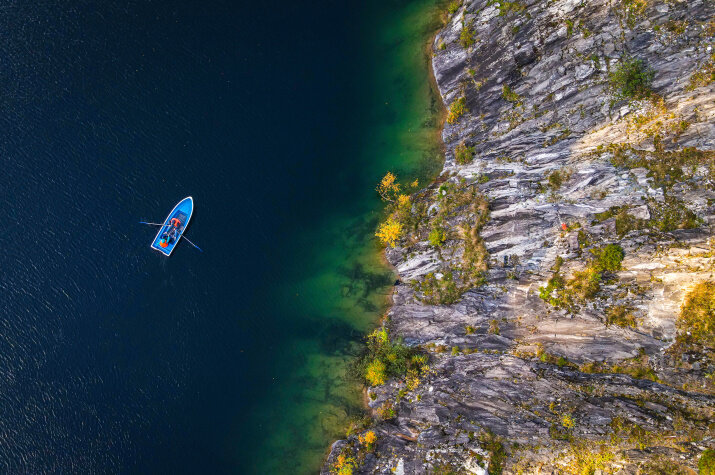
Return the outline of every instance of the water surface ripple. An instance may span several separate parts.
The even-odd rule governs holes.
[[[330,440],[339,435],[347,418],[361,409],[359,386],[345,377],[345,369],[361,338],[384,308],[392,277],[381,261],[371,237],[380,214],[373,185],[388,168],[408,177],[428,177],[438,168],[434,96],[430,93],[424,44],[438,20],[433,1],[367,1],[354,5],[203,1],[1,1],[0,5],[0,219],[0,473],[93,472],[264,473],[314,473]],[[180,245],[169,260],[148,248],[156,230],[138,224],[138,220],[161,220],[176,202],[191,194],[197,209],[186,234],[207,252]]]

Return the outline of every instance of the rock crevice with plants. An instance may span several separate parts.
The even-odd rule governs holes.
[[[445,25],[434,41],[432,63],[436,82],[448,112],[443,132],[446,153],[444,169],[435,183],[421,190],[389,173],[378,186],[390,214],[377,232],[398,275],[392,306],[379,329],[368,338],[368,351],[355,369],[366,381],[370,415],[354,422],[346,439],[334,443],[322,473],[464,473],[485,474],[514,473],[715,473],[715,19],[715,4],[707,1],[597,0],[502,1],[478,0],[449,4]]]

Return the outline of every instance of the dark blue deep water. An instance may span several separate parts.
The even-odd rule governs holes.
[[[427,174],[435,149],[417,147],[414,161],[391,152],[386,131],[399,127],[401,102],[420,94],[421,115],[435,114],[427,96],[426,60],[419,49],[431,30],[421,26],[412,39],[385,33],[403,28],[410,2],[362,2],[106,1],[49,1],[3,1],[0,13],[0,472],[109,472],[296,473],[313,470],[346,418],[359,409],[359,392],[343,380],[345,363],[371,321],[377,319],[391,276],[385,268],[357,263],[362,255],[378,255],[370,238],[380,213],[373,185],[388,168],[416,176]],[[177,201],[192,194],[196,209],[186,235],[205,250],[203,254],[183,243],[168,260],[148,247],[156,231],[138,220],[162,220]],[[417,44],[416,67],[396,73],[397,55],[404,40]],[[341,244],[359,236],[351,251]],[[377,93],[387,88],[406,96]],[[336,283],[335,274],[351,284]],[[350,311],[362,317],[353,323]],[[331,375],[335,382],[320,386]]]

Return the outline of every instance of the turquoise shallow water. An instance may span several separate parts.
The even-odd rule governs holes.
[[[372,1],[340,6],[327,2],[262,4],[221,1],[146,2],[6,4],[0,12],[0,53],[6,59],[0,77],[6,86],[0,118],[0,211],[5,227],[0,235],[3,303],[0,314],[0,472],[92,471],[115,472],[314,473],[333,438],[340,437],[348,417],[362,410],[360,386],[344,374],[363,337],[386,308],[393,275],[385,265],[372,235],[382,214],[374,186],[387,170],[424,183],[441,167],[437,117],[441,106],[429,87],[426,43],[440,22],[435,1]],[[180,198],[192,194],[197,208],[186,234],[206,252],[179,246],[168,260],[148,248],[156,230],[136,224],[140,220],[161,220]]]

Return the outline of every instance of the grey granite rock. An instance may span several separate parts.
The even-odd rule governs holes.
[[[620,2],[563,0],[499,3],[467,0],[436,37],[432,64],[437,86],[446,106],[464,96],[468,112],[442,130],[447,159],[439,183],[475,187],[489,200],[490,218],[480,233],[491,259],[485,285],[470,289],[451,305],[427,305],[407,283],[423,279],[429,273],[444,273],[459,263],[465,249],[460,238],[451,238],[440,251],[430,246],[419,231],[385,254],[400,275],[389,314],[389,331],[430,354],[430,370],[414,390],[395,380],[371,389],[373,410],[390,401],[395,404],[396,418],[376,424],[377,443],[370,456],[358,456],[360,473],[435,473],[438,467],[450,467],[457,473],[485,473],[498,465],[506,473],[571,473],[588,454],[601,453],[605,461],[592,470],[634,474],[646,464],[662,462],[695,469],[700,452],[713,446],[715,403],[712,383],[713,363],[701,354],[672,355],[669,349],[677,335],[676,321],[685,295],[695,283],[715,279],[713,224],[715,220],[715,180],[712,163],[692,171],[692,176],[664,190],[646,167],[615,167],[610,144],[627,144],[635,151],[675,151],[690,147],[712,152],[715,147],[715,85],[688,88],[690,75],[706,63],[715,40],[703,32],[712,30],[715,3],[700,1],[647,2],[645,10],[630,17]],[[567,311],[549,306],[538,295],[552,274],[557,255],[565,259],[560,273],[568,276],[587,267],[590,249],[616,242],[626,251],[621,271],[611,274],[594,298]],[[608,89],[608,73],[626,56],[640,58],[655,71],[652,87],[663,101],[613,102]],[[661,232],[652,224],[670,198],[696,214],[698,227]],[[623,208],[642,225],[621,233],[616,216],[598,220],[596,214]],[[606,325],[606,312],[617,305],[630,310],[636,326]],[[361,446],[356,437],[334,444],[323,472],[328,473],[347,443],[360,455]],[[457,237],[460,225],[474,218],[472,209],[464,206],[446,221]],[[475,157],[471,164],[458,165],[453,150],[461,143],[474,147]],[[465,50],[458,41],[463,23],[472,26],[477,45]],[[438,209],[435,185],[420,194],[435,214]],[[548,176],[557,170],[563,179],[559,189],[549,189]],[[504,461],[494,450],[496,439],[502,444]],[[502,96],[505,85],[519,98]],[[673,27],[685,20],[684,32]],[[640,370],[628,371],[635,360]]]

